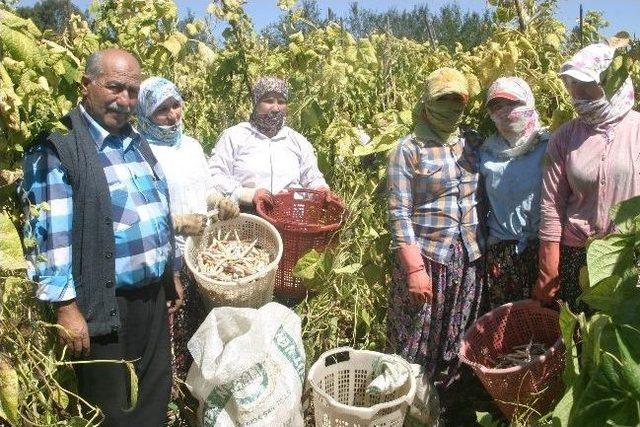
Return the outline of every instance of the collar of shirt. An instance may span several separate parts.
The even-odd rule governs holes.
[[[270,140],[274,141],[286,139],[288,134],[287,127],[283,125],[282,127],[274,137],[270,138],[263,134],[257,129],[249,122],[243,122],[239,124],[249,130],[259,139]]]
[[[79,104],[80,111],[87,121],[89,131],[99,150],[103,150],[106,145],[113,145],[117,148],[121,148],[126,151],[130,147],[132,143],[136,143],[139,139],[139,135],[131,125],[127,124],[126,132],[122,135],[118,135],[112,134],[105,129],[91,117],[82,104]]]

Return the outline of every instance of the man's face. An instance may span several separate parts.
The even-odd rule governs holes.
[[[97,78],[82,77],[82,93],[85,107],[94,120],[111,133],[118,134],[128,122],[136,104],[141,80],[139,64],[133,57],[121,52],[109,52],[102,57],[102,72]]]

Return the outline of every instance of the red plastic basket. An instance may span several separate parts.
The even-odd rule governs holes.
[[[530,418],[549,411],[562,395],[564,388],[561,376],[564,365],[564,350],[558,320],[558,312],[544,307],[532,300],[524,300],[503,305],[480,317],[467,331],[462,341],[459,355],[462,362],[468,364],[479,378],[502,412],[509,419],[525,422]],[[544,343],[548,350],[544,355],[534,358],[532,362],[526,365],[502,369],[491,368],[500,355],[510,353],[514,346],[527,344],[533,342]]]
[[[315,190],[305,189],[291,189],[273,196],[274,202],[272,206],[261,201],[256,207],[258,214],[272,224],[280,232],[283,242],[283,253],[276,276],[274,292],[276,296],[291,302],[302,301],[308,292],[301,279],[293,276],[292,271],[297,261],[303,254],[312,249],[323,250],[329,242],[333,234],[339,230],[343,222],[345,211],[341,205],[332,201],[327,201],[323,193]]]

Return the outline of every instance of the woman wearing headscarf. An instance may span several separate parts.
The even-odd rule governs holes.
[[[469,93],[467,80],[459,71],[449,68],[440,68],[427,77],[424,92],[414,111],[414,128],[412,133],[401,139],[388,159],[388,214],[393,248],[396,252],[396,263],[393,271],[388,312],[388,341],[390,350],[425,368],[441,392],[456,380],[459,365],[458,352],[463,332],[475,321],[480,307],[482,288],[481,255],[476,192],[479,180],[476,151],[480,141],[476,134],[459,130]]]
[[[549,301],[557,297],[569,303],[572,308],[586,309],[585,305],[576,308],[576,299],[581,293],[578,280],[580,267],[585,265],[586,257],[585,247],[589,238],[603,236],[613,231],[614,225],[608,215],[610,208],[615,204],[640,194],[640,114],[632,109],[634,102],[634,89],[629,77],[618,87],[612,87],[602,78],[613,59],[615,49],[605,44],[592,44],[582,49],[563,65],[560,74],[571,97],[578,116],[555,131],[549,142],[542,189],[539,264],[539,275],[533,295],[538,300]]]
[[[172,82],[160,77],[152,77],[141,83],[137,107],[138,131],[148,142],[166,177],[169,190],[171,212],[175,230],[176,245],[181,248],[183,254],[186,236],[202,234],[206,224],[208,210],[218,209],[217,219],[227,219],[239,214],[239,208],[235,202],[222,196],[216,191],[202,148],[198,141],[184,134],[182,120],[183,99],[177,88]],[[182,283],[184,291],[184,308],[173,316],[172,339],[174,358],[174,370],[184,380],[190,357],[186,344],[201,322],[204,312],[192,275],[182,266],[180,274],[176,279]]]
[[[305,188],[319,190],[338,201],[337,197],[330,192],[322,174],[318,168],[317,161],[312,145],[304,136],[285,125],[288,91],[286,82],[279,78],[267,76],[258,79],[252,89],[253,110],[248,121],[240,123],[223,131],[215,147],[209,162],[212,175],[218,190],[238,201],[243,209],[251,210],[260,198],[269,200],[270,196],[289,188]]]
[[[484,142],[479,152],[480,170],[484,184],[483,189],[489,204],[486,220],[488,231],[487,250],[485,260],[487,267],[487,297],[490,308],[510,302],[529,298],[538,273],[538,241],[539,215],[543,162],[549,135],[540,124],[532,91],[525,81],[517,77],[503,77],[496,80],[490,87],[487,94],[487,107],[497,131]]]

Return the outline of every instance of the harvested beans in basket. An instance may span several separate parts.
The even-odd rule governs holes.
[[[210,244],[201,250],[197,255],[197,267],[200,273],[218,281],[232,281],[253,275],[265,270],[271,261],[271,258],[268,251],[259,247],[256,239],[252,241],[240,239],[240,238],[235,230],[232,237],[230,231],[222,237],[219,229],[217,236],[214,236]]]

